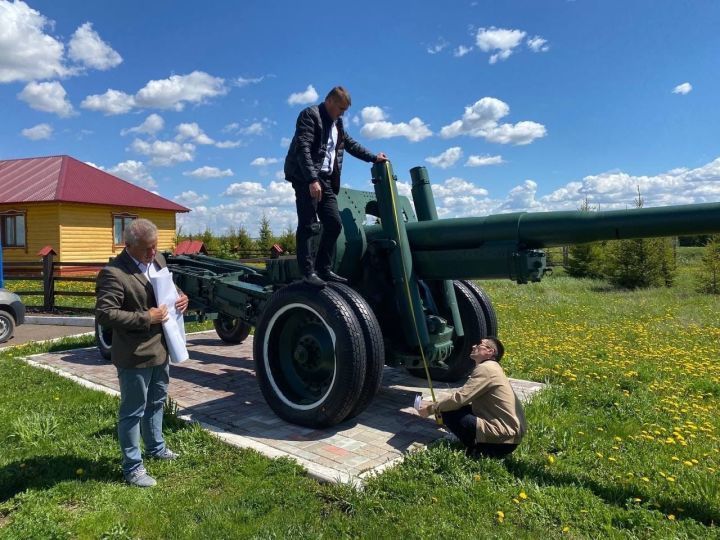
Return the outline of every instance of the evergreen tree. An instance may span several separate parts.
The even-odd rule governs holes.
[[[585,277],[596,278],[601,277],[602,273],[600,269],[602,253],[601,244],[597,242],[588,243],[570,246],[568,249],[568,263],[566,269],[567,273],[571,276],[581,278]],[[590,212],[596,209],[591,207],[586,197],[578,209],[583,212]]]
[[[296,253],[296,232],[292,228],[288,227],[288,228],[284,230],[282,235],[276,240],[285,251],[292,254]]]
[[[630,289],[663,286],[671,286],[673,282],[676,268],[674,244],[673,239],[664,238],[638,239],[608,241],[603,251],[603,272],[609,281],[617,286]],[[636,208],[642,208],[644,203],[638,186],[638,197],[634,200]]]
[[[276,241],[271,229],[269,220],[264,213],[260,222],[259,237],[257,241],[257,249],[261,251],[263,256],[269,256],[271,247]]]
[[[715,234],[710,237],[704,249],[699,270],[696,277],[697,291],[715,294],[720,294],[720,235]]]
[[[238,258],[251,258],[252,253],[256,248],[254,240],[250,236],[244,226],[240,226],[236,233],[236,239],[235,250]]]

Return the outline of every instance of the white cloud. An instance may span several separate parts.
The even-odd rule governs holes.
[[[176,141],[184,141],[189,140],[194,143],[200,145],[206,145],[215,144],[214,140],[207,136],[197,123],[193,122],[194,123],[182,123],[177,126],[176,129],[178,133],[176,137]]]
[[[181,143],[173,141],[163,141],[157,140],[150,142],[144,141],[140,139],[135,139],[130,147],[133,151],[151,158],[150,164],[158,166],[171,166],[182,162],[193,161],[194,157],[195,146],[191,143]]]
[[[451,147],[446,150],[437,156],[425,158],[425,161],[440,168],[445,169],[452,166],[462,157],[463,153],[461,147]]]
[[[253,182],[245,181],[247,182],[234,183],[230,184],[226,190],[222,195],[232,197],[241,197],[264,194],[266,190],[260,182]]]
[[[508,115],[510,110],[509,106],[502,101],[491,97],[484,97],[471,106],[465,107],[465,111],[461,120],[457,120],[441,129],[440,136],[444,138],[450,138],[462,135],[468,135],[474,137],[484,137],[487,141],[504,144],[526,145],[546,135],[546,128],[541,124],[530,121],[522,121],[515,124],[498,124],[498,120]]]
[[[418,117],[413,118],[407,123],[403,122],[394,124],[387,120],[387,115],[380,107],[370,106],[362,109],[360,115],[362,119],[365,123],[361,129],[361,133],[365,136],[372,139],[379,139],[397,137],[405,137],[411,142],[418,142],[432,135],[432,133],[426,124]]]
[[[46,26],[52,28],[53,23],[37,11],[29,7],[25,2],[19,1],[12,2],[0,1],[0,83],[7,83],[17,81],[27,81],[65,76],[70,72],[63,64],[64,46],[61,42],[44,32]]]
[[[194,71],[187,75],[173,75],[166,79],[149,81],[134,97],[137,107],[167,109],[173,109],[177,111],[182,111],[187,103],[204,103],[210,98],[227,94],[227,89],[222,78],[212,76],[202,71]]]
[[[138,133],[150,135],[155,135],[164,128],[164,120],[160,115],[153,113],[148,116],[140,125],[130,128],[121,130],[121,135],[125,135],[131,133]]]
[[[201,204],[207,201],[209,198],[208,196],[203,194],[201,195],[191,190],[182,192],[180,195],[174,197],[173,200],[178,203],[184,206],[191,207]]]
[[[215,144],[216,148],[227,149],[236,148],[242,146],[244,142],[240,141],[233,141],[228,140],[224,141],[220,141]]]
[[[308,85],[305,91],[301,92],[293,93],[288,97],[287,103],[290,105],[304,105],[314,103],[318,100],[318,95],[316,90],[312,85]]]
[[[449,44],[447,41],[442,38],[440,38],[436,43],[427,47],[426,50],[429,54],[433,55],[438,53],[445,49]]]
[[[250,164],[253,166],[262,167],[274,164],[279,162],[280,161],[276,158],[257,157]]]
[[[528,38],[526,42],[527,46],[534,52],[547,52],[551,48],[547,44],[547,40],[541,37],[536,35],[531,38]]]
[[[453,56],[458,57],[462,57],[472,51],[472,47],[467,47],[463,45],[461,45],[456,48],[455,48],[453,52]]]
[[[68,53],[69,58],[87,67],[102,70],[106,70],[117,66],[123,61],[122,57],[109,45],[101,39],[97,32],[93,30],[92,23],[86,22],[77,29],[69,42]]]
[[[485,52],[498,51],[490,56],[489,63],[493,64],[500,60],[505,60],[511,55],[513,51],[522,41],[526,35],[525,31],[491,27],[478,29],[476,37],[476,43],[479,49]]]
[[[52,126],[46,123],[42,123],[37,125],[30,128],[23,129],[21,132],[23,136],[31,140],[38,140],[49,139],[53,132]]]
[[[128,160],[117,164],[111,168],[107,169],[107,172],[146,189],[156,188],[157,184],[150,174],[143,162],[132,160]]]
[[[101,112],[107,115],[115,115],[127,113],[135,107],[135,100],[133,96],[113,89],[109,89],[103,94],[87,96],[81,103],[81,107],[90,110]]]
[[[67,97],[67,93],[61,84],[58,81],[37,83],[33,81],[26,85],[24,89],[18,94],[18,98],[26,102],[32,108],[40,111],[54,113],[61,117],[68,117],[74,114],[73,108]]]
[[[383,121],[387,118],[382,108],[375,106],[369,106],[363,108],[360,113],[360,116],[363,123],[371,123]]]
[[[240,76],[232,80],[233,85],[241,88],[250,85],[259,83],[264,80],[264,76],[253,78],[245,78]]]
[[[230,168],[223,170],[216,167],[204,166],[191,171],[188,171],[183,173],[184,176],[192,176],[197,178],[201,178],[205,179],[210,178],[215,178],[228,177],[233,176],[233,172]]]
[[[233,122],[231,123],[226,125],[221,131],[224,133],[233,133],[237,132],[238,129],[240,129],[240,124],[237,122]]]
[[[686,82],[676,86],[671,93],[685,95],[689,93],[693,89],[692,85],[688,82]]]
[[[292,141],[292,139],[287,137],[282,137],[280,142],[280,146],[284,148],[288,148],[290,145]]]
[[[248,126],[244,128],[239,128],[239,133],[246,135],[259,135],[265,133],[265,125],[261,122],[254,122]]]
[[[468,159],[465,164],[466,167],[477,167],[491,165],[500,164],[504,163],[502,156],[498,155],[491,156],[487,155],[470,155]]]

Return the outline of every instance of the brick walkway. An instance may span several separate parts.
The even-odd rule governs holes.
[[[417,392],[429,396],[426,381],[411,376],[404,370],[385,367],[381,390],[367,410],[352,420],[327,429],[315,430],[287,423],[277,417],[265,402],[256,381],[252,356],[252,336],[241,345],[224,344],[213,331],[188,336],[189,360],[180,365],[171,365],[170,395],[180,408],[182,417],[198,422],[222,439],[236,446],[253,448],[271,457],[290,456],[306,468],[310,474],[321,480],[361,483],[364,477],[400,460],[406,452],[426,445],[447,435],[431,420],[423,419],[415,414],[411,404]],[[36,355],[29,358],[32,363],[57,371],[63,375],[89,382],[91,387],[99,386],[101,390],[117,393],[118,387],[115,369],[102,359],[95,348],[90,348]],[[544,386],[540,383],[511,380],[513,387],[521,400],[525,401]],[[436,389],[441,391],[455,386],[439,383]]]

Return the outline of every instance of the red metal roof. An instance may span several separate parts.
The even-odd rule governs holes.
[[[169,210],[177,212],[189,212],[189,209],[101,170],[68,156],[52,156],[47,157],[6,160],[0,160],[0,203],[57,202],[71,202],[136,207]]]
[[[198,240],[183,240],[178,244],[173,253],[173,255],[191,255],[200,253],[207,254],[207,250],[203,242]]]

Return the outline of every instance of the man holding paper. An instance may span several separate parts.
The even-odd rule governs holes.
[[[124,231],[125,249],[99,273],[96,284],[96,319],[100,324],[113,330],[111,359],[118,372],[121,402],[119,411],[118,434],[121,448],[123,474],[127,483],[141,487],[151,487],[157,483],[145,470],[140,449],[140,438],[144,442],[147,455],[157,459],[172,460],[179,456],[166,447],[162,432],[163,410],[169,382],[169,361],[168,348],[163,331],[163,324],[170,319],[171,312],[184,313],[188,305],[188,297],[180,291],[174,305],[158,304],[150,279],[155,277],[166,265],[163,256],[157,252],[157,227],[147,219],[135,219]]]

